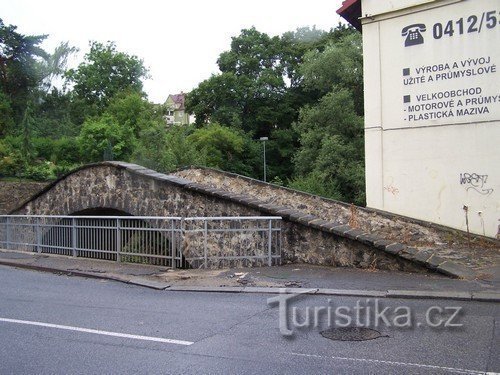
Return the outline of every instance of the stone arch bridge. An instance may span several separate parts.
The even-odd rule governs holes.
[[[211,169],[198,168],[181,170],[169,175],[164,174],[133,164],[121,162],[105,162],[83,166],[53,182],[11,213],[23,215],[68,215],[82,213],[97,215],[114,215],[118,213],[135,216],[282,216],[282,256],[284,262],[299,262],[340,267],[352,267],[419,272],[438,272],[460,277],[473,274],[474,269],[442,257],[433,249],[403,244],[387,231],[377,235],[365,225],[368,219],[372,226],[393,228],[393,233],[401,232],[401,223],[428,236],[436,236],[435,232],[440,230],[409,219],[389,217],[385,214],[310,195],[236,175]],[[283,197],[295,198],[296,205]],[[205,180],[200,180],[201,173],[205,175]]]

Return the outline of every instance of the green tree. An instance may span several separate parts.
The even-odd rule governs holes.
[[[352,95],[347,89],[334,87],[332,91],[324,96],[316,105],[304,107],[301,111],[298,122],[294,126],[300,137],[300,148],[294,159],[296,178],[289,184],[293,187],[347,202],[351,202],[361,205],[365,203],[364,176],[364,160],[363,119],[356,112]]]
[[[254,142],[246,135],[241,131],[233,129],[217,124],[212,124],[208,126],[197,130],[187,137],[188,142],[193,144],[196,150],[206,156],[205,165],[208,166],[249,176],[255,176],[254,168],[256,164],[248,162],[257,157],[257,149]]]
[[[18,147],[13,146],[9,140],[10,139],[0,139],[0,177],[21,176],[23,170],[25,166],[21,153]]]
[[[222,123],[237,128],[241,128],[244,106],[245,90],[245,82],[233,73],[223,73],[214,76],[200,83],[197,88],[190,92],[187,96],[186,104],[187,110],[195,115],[196,119],[196,125],[200,127],[211,122]]]
[[[110,101],[105,113],[113,117],[117,122],[123,126],[132,127],[135,137],[139,137],[140,132],[145,129],[154,125],[159,124],[165,125],[162,115],[161,108],[147,101],[141,93],[134,91],[121,91],[114,97]]]
[[[67,165],[72,166],[80,164],[82,159],[78,143],[78,137],[62,137],[54,141],[53,151],[50,158],[56,165]]]
[[[170,128],[166,128],[164,124],[157,124],[157,125],[146,128],[141,131],[139,142],[133,157],[134,162],[152,169],[162,172],[167,173],[179,168],[192,165],[205,165],[205,155],[196,149],[192,142],[188,141],[188,137],[195,129],[191,126],[177,126]]]
[[[337,27],[333,28],[329,31],[319,30],[314,27],[303,27],[296,30],[284,33],[281,37],[280,60],[286,75],[290,82],[291,89],[300,89],[304,78],[301,69],[304,58],[307,53],[320,53],[324,51],[327,46],[335,43],[347,36],[355,34],[359,34],[354,28],[339,23]],[[308,98],[301,98],[306,103]],[[311,96],[310,92],[306,95]]]
[[[75,116],[74,112],[78,105],[72,99],[71,93],[64,92],[54,87],[50,92],[44,93],[40,96],[40,100],[34,104],[33,115],[34,119],[33,126],[33,135],[37,137],[46,137],[54,139],[66,136],[75,136],[79,134],[80,126],[83,121],[79,116]]]
[[[150,168],[164,172],[169,172],[178,168],[193,165],[205,166],[217,168],[258,178],[260,171],[260,153],[259,144],[241,131],[216,124],[212,124],[198,129],[192,126],[187,126],[166,128],[162,125],[153,126],[143,130],[139,139],[139,144],[133,157],[134,161]]]
[[[314,81],[312,72],[316,63],[337,64],[338,62],[326,58],[325,50],[331,46],[335,46],[345,39],[341,47],[334,47],[347,52],[341,69],[354,57],[358,60],[353,64],[357,67],[360,60],[360,44],[353,43],[353,52],[347,40],[348,36],[354,38],[355,29],[340,25],[328,32],[311,28],[302,28],[284,34],[280,37],[271,37],[252,28],[242,30],[240,34],[232,39],[230,49],[220,54],[217,62],[221,73],[217,74],[202,82],[187,97],[186,105],[188,110],[195,114],[198,128],[210,123],[216,123],[242,130],[253,137],[257,141],[261,136],[269,137],[268,148],[268,168],[270,180],[276,176],[283,180],[289,179],[293,173],[293,165],[291,158],[299,146],[298,135],[292,125],[297,119],[301,107],[315,103],[332,88],[333,83],[356,91],[356,99],[362,101],[362,76],[356,77],[359,71],[353,71],[354,85],[345,76],[341,82],[331,79],[327,83]],[[322,76],[323,80],[331,78],[328,71]],[[307,64],[308,68],[301,68]]]
[[[299,135],[300,147],[294,157],[295,177],[290,185],[296,188],[336,199],[361,205],[365,204],[364,168],[363,103],[362,52],[360,35],[347,28],[338,28],[338,32],[331,34],[322,47],[312,49],[305,53],[303,60],[298,69],[303,79],[302,84],[304,91],[320,98],[318,102],[309,104],[303,107],[294,128]]]
[[[136,141],[134,134],[134,129],[129,126],[120,124],[111,116],[106,114],[98,118],[86,120],[82,127],[81,132],[78,138],[78,142],[81,154],[85,162],[96,162],[109,159],[116,160],[128,161],[134,150]]]
[[[299,69],[303,77],[303,82],[306,90],[315,92],[321,96],[326,94],[332,90],[334,86],[344,88],[351,92],[354,100],[356,113],[363,116],[363,70],[362,47],[361,37],[359,33],[351,33],[343,36],[334,42],[330,42],[323,51],[315,50],[308,51],[304,56],[304,60]]]
[[[279,37],[271,37],[252,28],[242,30],[240,35],[232,39],[230,50],[220,54],[218,64],[221,72],[200,83],[187,97],[186,105],[188,110],[195,114],[198,127],[211,123],[218,123],[243,132],[256,140],[249,148],[260,148],[259,138],[265,136],[270,138],[268,165],[271,178],[278,174],[283,180],[290,176],[292,167],[289,150],[278,137],[287,134],[287,141],[296,139],[290,126],[298,111],[298,104],[294,108],[293,98],[288,95],[286,72],[283,63],[282,43]],[[261,164],[260,160],[248,161],[246,168],[236,168],[256,177],[263,174],[258,172]]]
[[[3,94],[2,101],[2,107],[7,109],[3,112],[12,110],[13,119],[9,125],[15,124],[19,124],[25,116],[26,104],[31,98],[33,91],[38,88],[44,77],[40,62],[42,60],[46,60],[49,56],[40,46],[47,35],[23,35],[17,32],[17,27],[12,25],[5,25],[0,18],[0,89]],[[7,122],[4,122],[2,127],[6,132],[13,129],[6,128]]]
[[[232,39],[230,50],[220,54],[218,64],[221,74],[215,75],[203,82],[189,94],[186,103],[187,109],[196,115],[198,125],[206,124],[210,121],[239,128],[256,136],[268,136],[273,127],[281,124],[281,111],[280,102],[284,95],[286,90],[282,68],[279,62],[279,37],[271,37],[252,28],[242,30],[240,35]]]
[[[43,93],[50,89],[52,80],[56,77],[62,75],[69,55],[75,52],[75,48],[69,46],[67,42],[60,44],[53,53],[48,53],[39,46],[45,39],[47,35],[24,35],[17,32],[17,27],[12,25],[5,25],[0,18],[0,89],[1,93],[0,100],[0,129],[4,134],[8,132],[21,133],[24,129],[13,127],[22,123],[27,116],[26,111],[31,111],[30,116],[36,111],[35,106],[43,100]]]
[[[0,136],[4,136],[9,130],[14,128],[14,120],[13,111],[10,98],[4,93],[0,91]]]
[[[73,89],[77,97],[85,101],[89,106],[94,107],[101,114],[107,106],[110,100],[120,92],[128,90],[142,92],[142,80],[148,77],[148,72],[143,63],[137,56],[118,51],[115,44],[111,42],[104,44],[94,41],[90,43],[90,50],[85,56],[85,61],[80,64],[77,69],[71,69],[65,74],[68,81],[73,84]]]

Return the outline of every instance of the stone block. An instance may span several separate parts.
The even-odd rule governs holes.
[[[356,240],[358,237],[366,233],[358,229],[352,229],[344,232],[344,236],[350,239]]]
[[[266,213],[271,214],[277,214],[278,209],[279,211],[280,206],[268,203],[263,203],[265,204],[260,204],[258,207],[266,212]]]
[[[449,261],[445,261],[444,263],[440,264],[437,268],[438,271],[444,274],[454,277],[462,279],[474,279],[476,275],[473,269],[457,263]]]
[[[285,219],[289,219],[292,214],[296,212],[296,210],[290,209],[282,209],[277,211],[277,214],[281,216]]]
[[[415,256],[418,252],[418,250],[414,248],[410,247],[405,247],[403,250],[398,253],[399,256],[403,258],[408,260],[413,261],[413,260]]]
[[[329,232],[333,233],[340,236],[345,236],[345,233],[353,229],[353,228],[346,224],[341,224],[339,225],[335,225],[330,228],[329,227]]]
[[[446,261],[447,260],[436,255],[433,255],[432,257],[427,260],[426,265],[430,268],[434,269]]]
[[[325,224],[321,225],[322,229],[326,231],[331,231],[329,230],[335,227],[341,226],[342,224],[336,222],[328,221]]]
[[[308,225],[311,221],[319,219],[318,218],[318,217],[313,215],[309,215],[303,214],[298,220],[299,222],[303,224]]]
[[[213,189],[212,192],[213,195],[216,196],[223,196],[229,194],[227,191],[220,189]]]
[[[386,246],[385,251],[386,252],[388,253],[397,255],[398,254],[405,249],[405,246],[399,243],[393,243],[393,244]]]
[[[364,234],[360,236],[359,235],[358,240],[360,242],[370,246],[374,246],[374,243],[379,240],[379,237],[375,235],[371,234]]]
[[[125,166],[126,169],[132,171],[136,171],[145,170],[148,169],[142,166],[133,164],[128,165],[124,165],[122,163],[122,166]]]
[[[135,172],[138,173],[145,175],[153,175],[159,173],[155,171],[147,168],[142,168],[144,169],[136,169]]]
[[[248,206],[252,205],[252,204],[255,200],[254,198],[250,197],[244,197],[237,201],[240,203]]]
[[[289,219],[294,221],[298,221],[299,218],[305,215],[304,214],[304,213],[300,211],[296,210],[292,210],[292,211],[289,215]]]
[[[323,225],[325,225],[329,223],[328,221],[321,219],[317,219],[310,222],[309,221],[309,226],[310,226],[317,229],[323,229]]]
[[[394,243],[394,241],[392,241],[381,239],[380,238],[374,242],[374,247],[381,250],[385,250],[386,246],[390,245]]]
[[[414,256],[413,260],[418,263],[423,265],[427,265],[429,259],[433,254],[434,253],[426,249],[425,249],[417,252]]]

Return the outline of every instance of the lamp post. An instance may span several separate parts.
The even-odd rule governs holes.
[[[263,143],[263,165],[264,169],[263,178],[264,176],[263,181],[266,182],[266,147],[265,143],[268,139],[268,137],[260,137],[260,141],[264,142]]]

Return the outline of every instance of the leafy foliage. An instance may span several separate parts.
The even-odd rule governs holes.
[[[294,125],[300,136],[300,142],[301,146],[294,159],[297,176],[291,185],[318,194],[341,200],[358,204],[364,204],[364,168],[363,137],[363,122],[361,117],[356,114],[351,94],[345,89],[336,89],[323,97],[317,105],[305,107],[300,114],[299,121]]]
[[[48,54],[39,46],[46,37],[45,35],[29,36],[22,35],[16,31],[18,27],[11,25],[5,25],[0,18],[0,88],[3,94],[2,101],[2,107],[12,109],[13,123],[19,123],[23,117],[26,105],[32,91],[37,89],[43,77],[40,61],[48,58]],[[2,127],[12,131],[14,129],[6,128],[5,122]]]
[[[6,25],[0,20],[0,169],[0,176],[21,176],[39,179],[50,179],[63,174],[82,163],[113,159],[136,162],[156,170],[166,172],[189,165],[205,165],[257,178],[263,176],[263,143],[258,139],[266,136],[266,162],[268,179],[275,183],[358,204],[364,204],[363,103],[361,37],[353,28],[340,25],[328,31],[305,27],[276,36],[270,36],[254,28],[244,29],[232,39],[229,49],[221,53],[217,61],[220,72],[203,81],[187,96],[186,109],[197,117],[194,126],[167,127],[164,119],[165,107],[148,102],[143,90],[143,80],[149,76],[141,58],[118,50],[113,42],[90,42],[89,51],[77,68],[66,71],[67,58],[76,50],[63,42],[50,54],[40,47],[45,35],[31,36],[18,33],[16,26]],[[53,87],[54,78],[63,76],[66,81],[63,89]]]
[[[105,44],[94,41],[90,43],[90,50],[85,56],[85,61],[80,64],[77,69],[70,69],[66,74],[67,79],[74,84],[73,89],[77,97],[85,101],[90,106],[94,106],[100,113],[105,109],[111,99],[120,92],[128,90],[141,92],[142,88],[142,79],[147,77],[147,70],[144,66],[142,61],[136,56],[117,51],[116,46],[112,41]]]
[[[203,127],[210,123],[219,123],[229,127],[242,130],[251,136],[257,143],[260,137],[269,137],[268,167],[270,178],[289,179],[294,173],[292,158],[299,146],[297,130],[290,125],[297,120],[301,106],[313,104],[332,89],[334,84],[352,91],[356,100],[361,100],[356,106],[357,113],[362,114],[362,88],[360,39],[351,28],[340,26],[336,29],[326,32],[312,28],[304,28],[284,34],[280,37],[271,37],[252,28],[242,30],[240,35],[232,39],[230,50],[219,55],[218,64],[221,72],[200,83],[188,96],[186,104],[188,110],[195,114],[197,127]],[[321,64],[327,64],[334,67],[319,71]]]
[[[83,125],[78,140],[81,153],[85,162],[96,162],[106,160],[128,160],[133,151],[135,143],[134,129],[129,126],[120,124],[110,115],[106,114],[96,119],[89,119]]]
[[[216,124],[211,125],[195,131],[187,137],[187,141],[192,144],[198,152],[205,156],[205,165],[216,168],[241,174],[251,176],[255,175],[253,166],[256,166],[251,161],[257,159],[259,154],[254,142],[245,134],[241,130],[236,130]]]
[[[195,165],[203,165],[205,159],[204,155],[198,152],[195,148],[192,143],[188,142],[187,138],[194,130],[192,126],[182,127],[175,127],[168,129],[162,124],[147,128],[142,131],[139,139],[139,143],[132,160],[139,164],[161,172],[168,172],[184,166]]]
[[[329,43],[323,51],[313,50],[308,51],[304,56],[304,61],[299,69],[303,76],[304,87],[309,91],[315,91],[323,95],[331,91],[335,86],[344,88],[352,92],[355,103],[355,109],[358,114],[363,115],[363,78],[362,43],[360,34],[354,33],[345,36],[333,43]]]

